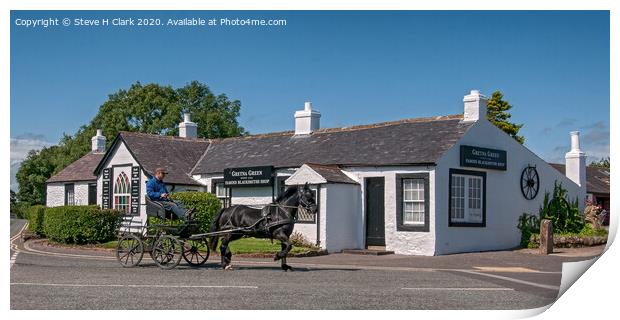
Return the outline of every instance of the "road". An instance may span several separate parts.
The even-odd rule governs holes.
[[[295,268],[295,272],[282,272],[274,262],[266,259],[232,258],[236,269],[224,272],[217,265],[217,257],[211,257],[205,267],[193,268],[183,263],[174,270],[162,270],[146,257],[138,268],[122,269],[109,253],[52,248],[44,250],[27,242],[26,246],[17,239],[14,247],[18,253],[10,275],[11,286],[10,309],[527,309],[540,307],[551,303],[557,295],[561,278],[561,262],[586,259],[555,256],[543,257],[529,254],[510,252],[481,253],[435,257],[412,257],[395,255],[375,257],[344,254],[332,254],[321,257],[288,259]],[[18,230],[23,223],[12,221],[11,232]]]

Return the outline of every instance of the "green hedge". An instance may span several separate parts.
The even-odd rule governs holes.
[[[42,205],[35,205],[28,208],[26,212],[26,216],[28,220],[29,224],[29,230],[35,234],[44,235],[44,228],[43,230],[44,222],[44,218],[46,207]]]
[[[206,192],[179,192],[171,194],[171,199],[182,202],[187,209],[196,208],[194,215],[194,219],[199,221],[200,232],[208,232],[213,217],[218,213],[221,208],[221,202],[214,194]]]
[[[20,202],[16,203],[10,204],[10,212],[15,214],[18,219],[29,219],[28,216],[28,209],[30,208],[30,204],[26,202]]]
[[[111,240],[115,238],[118,224],[121,213],[116,210],[102,210],[95,206],[62,206],[60,207],[46,208],[44,216],[44,225],[43,227],[45,235],[51,240],[64,243],[84,243],[103,242]]]

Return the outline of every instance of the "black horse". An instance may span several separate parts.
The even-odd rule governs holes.
[[[230,242],[247,236],[276,239],[281,242],[281,250],[274,256],[274,261],[281,260],[281,267],[283,271],[293,270],[286,262],[287,255],[292,248],[289,238],[293,231],[295,221],[297,217],[297,211],[299,206],[312,213],[316,213],[317,207],[312,191],[307,184],[302,187],[290,186],[271,204],[262,209],[257,209],[242,205],[235,205],[221,210],[215,218],[210,228],[210,232],[222,231],[235,229],[238,230],[220,235],[221,239],[220,249],[222,266],[225,270],[230,268],[232,254],[228,246]],[[218,235],[210,237],[211,250],[216,250],[218,239]]]

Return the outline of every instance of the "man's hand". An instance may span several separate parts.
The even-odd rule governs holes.
[[[159,196],[162,198],[168,198],[168,194],[167,193],[163,193]]]

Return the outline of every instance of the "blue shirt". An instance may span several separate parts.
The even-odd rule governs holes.
[[[153,177],[146,183],[147,194],[150,199],[154,201],[170,201],[167,199],[161,198],[161,194],[164,193],[169,193],[163,181],[161,181],[154,177]]]

